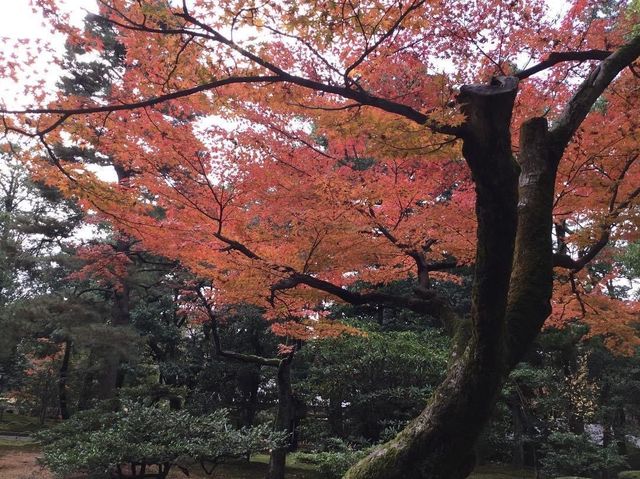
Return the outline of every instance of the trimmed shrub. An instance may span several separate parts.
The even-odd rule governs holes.
[[[556,433],[549,434],[548,439],[543,449],[544,456],[541,461],[544,474],[548,477],[576,477],[575,475],[582,477],[589,477],[603,470],[619,469],[626,465],[625,458],[619,454],[615,445],[603,447],[593,443],[584,435],[579,435],[571,433]]]
[[[118,411],[99,409],[82,412],[61,424],[38,435],[38,439],[43,442],[43,454],[42,463],[55,473],[62,476],[76,472],[85,472],[91,477],[115,476],[122,479],[142,477],[164,479],[174,465],[186,473],[193,462],[198,462],[207,472],[227,458],[241,457],[273,447],[285,438],[271,433],[266,426],[252,428],[234,429],[229,423],[227,411],[221,410],[209,415],[195,416],[184,410],[173,410],[124,401]]]

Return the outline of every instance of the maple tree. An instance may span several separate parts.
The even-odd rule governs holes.
[[[543,1],[513,2],[388,1],[192,2],[101,0],[96,18],[111,25],[126,54],[109,91],[92,98],[61,93],[49,103],[20,110],[3,109],[4,132],[36,138],[40,146],[28,160],[36,177],[49,181],[153,251],[175,259],[215,285],[215,307],[246,302],[269,307],[274,321],[273,331],[297,340],[353,332],[311,310],[327,301],[398,306],[439,318],[458,341],[447,377],[424,410],[403,432],[349,470],[346,478],[464,478],[473,467],[471,448],[490,414],[505,377],[529,347],[550,314],[551,325],[582,318],[613,347],[628,351],[639,343],[634,330],[637,304],[607,294],[620,272],[614,267],[603,273],[592,266],[613,263],[614,247],[638,240],[638,101],[640,40],[637,3],[575,0],[561,19],[553,19]],[[451,268],[468,265],[474,268],[471,321],[459,317],[435,287],[438,280],[455,280]],[[111,159],[121,175],[118,184],[104,183],[82,162],[57,157],[52,144],[74,144]],[[103,46],[98,35],[73,27],[55,0],[36,0],[53,29],[66,33],[74,44],[98,56]],[[413,295],[393,295],[378,286],[410,274],[416,280]],[[46,101],[40,84],[26,85],[38,102]],[[22,67],[11,54],[1,61],[11,72]]]

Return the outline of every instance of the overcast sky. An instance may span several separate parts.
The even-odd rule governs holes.
[[[4,37],[18,38],[25,37],[46,37],[41,27],[41,22],[42,18],[34,13],[30,4],[30,0],[2,0],[6,3],[11,5],[4,8],[0,17],[0,35]],[[94,11],[96,10],[95,0],[63,0],[60,4],[64,5],[65,10],[72,13],[72,21],[80,25],[87,9]]]
[[[13,42],[7,40],[15,40],[25,38],[43,40],[55,47],[59,51],[63,51],[64,39],[63,35],[53,35],[42,27],[42,17],[34,12],[30,4],[30,0],[0,0],[7,4],[0,17],[0,49],[13,48]],[[4,75],[0,75],[0,98],[7,106],[12,107],[24,106],[27,99],[21,96],[21,90],[13,81]],[[64,0],[62,3],[66,11],[71,12],[71,20],[74,24],[81,25],[87,10],[96,10],[95,0]],[[42,58],[41,62],[33,66],[34,71],[38,72],[39,78],[44,68],[49,69],[46,76],[50,79],[52,90],[58,77],[59,72],[49,58]]]

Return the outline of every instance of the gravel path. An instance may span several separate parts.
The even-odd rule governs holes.
[[[3,479],[52,479],[52,475],[37,463],[38,452],[30,451],[15,451],[0,451],[0,477]]]

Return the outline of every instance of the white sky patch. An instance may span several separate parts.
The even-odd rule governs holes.
[[[118,183],[118,178],[117,174],[115,170],[112,166],[105,166],[93,164],[86,164],[86,169],[96,174],[102,181],[110,183]]]
[[[552,18],[562,18],[569,10],[571,6],[569,2],[562,0],[551,0],[546,2],[549,9],[549,16]]]
[[[31,41],[39,41],[43,45],[51,47],[55,52],[64,52],[65,37],[61,34],[52,34],[49,29],[45,27],[45,21],[38,11],[34,11],[29,0],[0,0],[5,4],[5,8],[0,16],[0,49],[4,50],[4,54],[15,54],[20,59],[25,58],[23,52],[13,47],[15,40],[27,39]],[[30,65],[30,70],[25,78],[19,78],[20,83],[16,84],[13,80],[5,75],[0,76],[0,100],[6,107],[19,108],[27,106],[31,99],[25,96],[22,81],[29,82],[29,73],[35,78],[45,80],[46,89],[53,92],[62,70],[48,54],[43,54],[35,64]],[[62,10],[69,13],[71,23],[75,26],[81,27],[86,14],[91,11],[97,11],[97,6],[94,0],[65,0],[60,3]],[[11,49],[8,53],[5,49]]]
[[[51,36],[48,31],[42,28],[43,19],[41,15],[35,13],[29,0],[2,0],[6,4],[10,3],[10,7],[4,9],[0,18],[0,31],[3,36],[11,38],[42,38],[51,41]],[[95,0],[64,0],[59,3],[65,12],[69,12],[71,16],[71,22],[77,26],[81,26],[87,12],[97,12],[97,6]],[[65,40],[62,38],[62,45]],[[53,41],[58,41],[61,39],[57,39]]]

